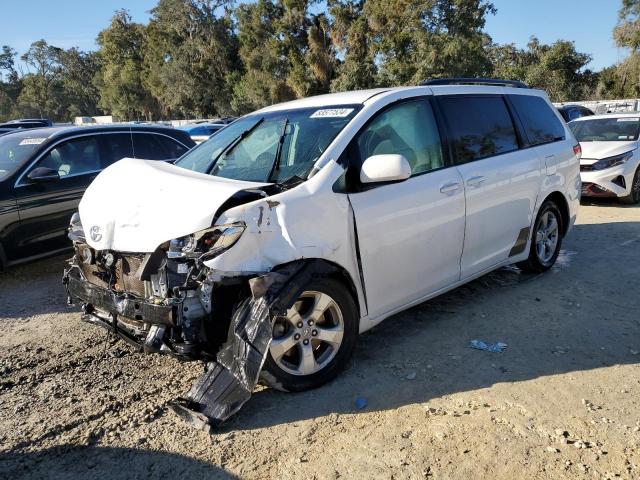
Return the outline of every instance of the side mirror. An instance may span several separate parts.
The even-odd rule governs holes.
[[[373,183],[405,180],[411,176],[411,167],[408,161],[403,155],[395,154],[382,154],[368,157],[364,162],[361,168],[360,179],[361,183]]]
[[[58,171],[45,167],[37,167],[30,172],[26,177],[32,182],[43,182],[60,181],[60,176]]]

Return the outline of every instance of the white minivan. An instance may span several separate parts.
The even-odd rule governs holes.
[[[385,88],[323,95],[271,106],[242,117],[176,161],[176,165],[126,158],[104,170],[87,190],[69,229],[76,251],[63,278],[71,300],[82,302],[84,320],[104,326],[149,352],[165,352],[183,359],[202,359],[215,366],[210,382],[222,371],[250,392],[258,378],[282,390],[297,391],[319,386],[334,377],[347,363],[359,334],[392,315],[503,266],[514,263],[528,271],[542,272],[553,266],[564,237],[574,222],[580,198],[579,145],[544,93],[517,82],[453,79],[433,81],[415,87]]]

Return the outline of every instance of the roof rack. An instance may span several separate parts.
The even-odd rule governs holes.
[[[517,88],[532,88],[520,81],[500,79],[490,78],[459,77],[458,77],[452,78],[442,78],[427,80],[421,83],[422,86],[454,85],[482,85],[503,86],[507,86]]]

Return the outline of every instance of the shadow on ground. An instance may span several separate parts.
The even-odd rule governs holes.
[[[72,255],[67,254],[8,268],[0,273],[0,318],[23,317],[51,313],[59,313],[72,310],[66,303],[66,297],[62,282],[62,274],[66,264],[66,259]]]
[[[0,454],[0,477],[8,479],[28,478],[71,479],[103,478],[111,480],[152,478],[156,479],[165,478],[169,479],[186,478],[191,480],[204,479],[230,479],[237,478],[219,467],[180,455],[170,453],[122,448],[94,447],[82,447],[67,445],[57,447],[33,453],[16,453]]]
[[[474,391],[504,382],[519,382],[547,376],[627,364],[637,364],[640,360],[640,318],[637,314],[640,298],[638,263],[640,256],[640,221],[576,226],[567,239],[557,265],[550,272],[540,275],[527,275],[512,267],[499,270],[437,298],[388,319],[361,337],[351,365],[337,380],[317,390],[298,394],[288,394],[266,389],[256,392],[240,413],[225,426],[225,430],[258,428],[336,413],[358,413],[354,403],[356,397],[366,398],[367,405],[364,410],[386,410],[428,401],[452,393]],[[508,348],[501,354],[471,349],[467,346],[472,339],[508,343]]]

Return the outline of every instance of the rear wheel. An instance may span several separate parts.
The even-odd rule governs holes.
[[[542,272],[546,271],[553,266],[559,254],[562,242],[562,234],[563,230],[562,221],[562,217],[556,204],[551,201],[547,201],[541,207],[535,222],[530,249],[529,257],[526,261],[516,264],[520,269],[530,272]]]
[[[640,202],[640,167],[638,167],[633,178],[631,187],[629,195],[619,198],[620,202],[626,204],[636,204]]]
[[[273,322],[273,337],[261,376],[264,383],[276,389],[287,391],[302,391],[318,387],[331,380],[345,367],[351,356],[355,346],[358,332],[357,310],[352,296],[342,284],[332,279],[324,279],[311,282],[284,316],[275,318]]]

